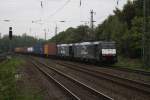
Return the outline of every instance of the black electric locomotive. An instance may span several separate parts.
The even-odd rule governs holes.
[[[115,44],[115,42],[110,42],[99,41],[95,42],[86,42],[71,44],[59,44],[57,45],[58,51],[57,55],[62,58],[73,59],[79,60],[81,61],[85,61],[89,62],[87,61],[102,62],[109,62],[113,63],[117,62],[117,54]]]

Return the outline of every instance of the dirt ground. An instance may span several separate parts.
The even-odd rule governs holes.
[[[26,61],[26,63],[18,69],[17,74],[18,72],[17,79],[18,79],[17,82],[17,90],[18,88],[17,92],[21,95],[18,96],[26,98],[25,100],[67,100],[67,99],[69,100],[69,97],[65,95],[68,95],[66,94],[57,86],[52,82],[49,81],[51,80],[49,80],[30,63]]]

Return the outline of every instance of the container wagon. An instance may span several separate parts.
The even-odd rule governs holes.
[[[34,50],[34,48],[32,47],[28,47],[27,49],[27,53],[31,55],[33,54]]]
[[[37,43],[37,44],[33,46],[33,51],[34,49],[33,54],[33,55],[40,56],[44,56],[44,47],[43,43]]]
[[[54,57],[58,57],[64,59],[78,60],[82,61],[91,62],[97,62],[99,63],[104,62],[109,63],[107,62],[113,63],[117,62],[117,53],[115,45],[115,42],[107,42],[101,41],[97,41],[95,42],[84,42],[80,43],[66,44],[60,44],[56,45],[55,43],[49,43],[45,44],[39,43],[31,47],[25,48],[27,47],[21,48],[16,48],[15,51],[17,53],[30,54],[38,56]]]
[[[47,57],[54,57],[52,58],[56,57],[57,53],[57,47],[56,43],[47,43],[49,44],[44,44],[44,55]]]
[[[27,53],[27,48],[25,47],[17,47],[19,48],[15,48],[15,52],[18,53],[23,54]]]

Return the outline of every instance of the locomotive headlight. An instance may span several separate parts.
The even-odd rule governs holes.
[[[102,54],[105,55],[115,55],[116,53],[116,49],[102,49]]]

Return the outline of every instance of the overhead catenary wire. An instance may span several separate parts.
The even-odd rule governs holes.
[[[44,6],[45,6],[43,2],[45,1],[41,0],[40,2],[41,12],[41,16],[40,20],[37,20],[37,22],[40,21],[44,21],[44,14],[45,16],[44,10]],[[45,23],[44,22],[40,24],[42,28],[43,33],[44,31],[44,37],[46,41],[46,33],[47,35],[45,27]],[[33,22],[34,22],[34,21],[33,20]],[[36,21],[35,20],[35,22],[36,22]]]
[[[65,8],[65,6],[67,6],[70,2],[72,0],[67,0],[62,6],[57,9],[56,10],[56,11],[49,16],[47,17],[49,18],[54,16],[59,12]]]
[[[65,0],[64,3],[48,16],[45,18],[45,20],[48,23],[50,18],[50,19],[56,16],[56,14],[57,14],[63,10],[71,2],[71,0]],[[80,10],[80,21],[79,22],[84,22],[82,21],[83,14],[82,14],[83,12],[82,12],[82,9],[83,9],[82,7],[83,7],[83,3],[84,1],[83,0],[78,0],[78,6]],[[117,6],[119,6],[121,0],[115,0],[115,2],[117,3]],[[86,24],[90,24],[85,22]],[[42,5],[42,4],[41,5]],[[41,6],[42,7],[42,6]],[[68,22],[68,21],[67,21]],[[72,22],[72,21],[71,21]]]

